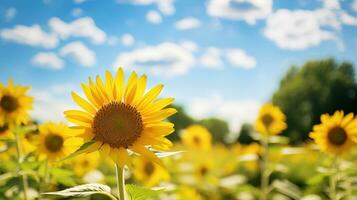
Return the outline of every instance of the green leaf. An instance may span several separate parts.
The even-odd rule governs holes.
[[[57,168],[51,168],[49,172],[59,183],[68,186],[72,186],[76,184],[73,178],[73,172],[65,169]]]
[[[96,142],[93,140],[90,141],[85,143],[80,146],[77,150],[61,160],[62,161],[64,161],[72,158],[81,154],[85,152],[86,149],[90,146]]]
[[[57,196],[64,197],[86,197],[95,194],[101,194],[106,195],[112,198],[113,199],[117,199],[111,194],[111,190],[109,186],[100,184],[83,184],[85,185],[81,185],[73,187],[60,191],[55,192],[43,193],[45,195]]]
[[[299,188],[299,187],[287,180],[275,180],[272,184],[272,185],[276,190],[285,195],[293,199],[301,199],[301,192]]]
[[[163,192],[163,189],[157,190],[153,190],[148,188],[137,186],[138,185],[127,184],[126,186],[126,190],[128,194],[129,195],[131,200],[145,200],[150,197],[154,197],[158,195],[162,192]]]

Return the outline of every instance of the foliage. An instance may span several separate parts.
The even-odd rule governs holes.
[[[212,133],[212,137],[214,142],[218,142],[225,143],[225,140],[228,134],[229,134],[229,130],[228,123],[225,121],[221,119],[217,118],[206,118],[208,119],[203,119],[198,122],[200,124],[204,126]]]
[[[355,73],[352,64],[344,62],[338,63],[332,59],[326,59],[322,60],[308,61],[300,67],[295,66],[291,67],[282,80],[278,89],[272,96],[272,102],[280,107],[287,117],[288,128],[283,134],[290,137],[291,143],[299,143],[308,139],[308,134],[311,130],[312,126],[320,121],[320,115],[324,113],[332,113],[337,110],[342,110],[347,113],[352,112],[357,113],[357,84],[355,80]]]

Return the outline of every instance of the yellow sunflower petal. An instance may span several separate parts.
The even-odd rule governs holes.
[[[96,109],[89,103],[88,102],[78,95],[76,93],[72,92],[72,97],[75,102],[85,110],[90,113],[94,115],[96,113]]]
[[[141,155],[154,162],[163,167],[164,167],[164,165],[161,159],[160,159],[152,152],[145,147],[140,145],[134,144],[131,148],[132,150]]]

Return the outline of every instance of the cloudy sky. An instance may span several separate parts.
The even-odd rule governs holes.
[[[191,0],[109,0],[105,1],[93,0],[44,0],[28,1],[0,0],[0,81],[5,82],[11,77],[15,82],[32,86],[31,94],[36,98],[35,109],[32,113],[33,117],[40,120],[61,120],[63,110],[74,106],[70,98],[70,90],[80,91],[80,82],[86,81],[88,76],[103,75],[106,69],[113,71],[121,66],[128,72],[134,69],[140,73],[148,73],[150,86],[160,83],[166,84],[164,95],[176,97],[178,103],[185,105],[189,113],[196,117],[218,116],[229,120],[232,130],[238,130],[242,122],[253,121],[260,105],[269,99],[272,93],[277,87],[280,78],[292,64],[301,64],[304,60],[329,57],[333,57],[340,61],[346,60],[357,64],[357,0]]]

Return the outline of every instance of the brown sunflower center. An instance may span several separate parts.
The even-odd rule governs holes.
[[[270,127],[274,120],[272,116],[270,114],[267,114],[263,115],[261,119],[262,119],[263,124],[267,127]]]
[[[346,142],[347,138],[347,134],[345,130],[343,128],[339,127],[333,127],[328,133],[328,138],[329,142],[333,144],[338,146],[342,145]]]
[[[95,135],[95,139],[107,144],[114,148],[124,147],[127,148],[133,144],[140,136],[143,129],[143,122],[140,113],[133,106],[118,102],[115,101],[105,105],[100,109],[99,109],[94,118],[92,128]]]
[[[208,168],[204,166],[202,166],[199,171],[199,172],[201,176],[205,176],[207,174],[208,170]]]
[[[9,113],[14,111],[19,107],[19,103],[17,99],[14,97],[9,95],[5,95],[1,98],[0,103],[0,107],[4,110]]]
[[[193,139],[193,141],[196,145],[200,145],[201,141],[199,137],[195,136]]]
[[[155,169],[155,168],[152,162],[146,162],[144,167],[144,171],[147,176],[148,176],[152,175]]]
[[[58,152],[62,148],[64,141],[62,136],[55,134],[50,134],[46,136],[45,141],[45,145],[47,149],[51,152]]]
[[[0,126],[0,135],[5,133],[9,128],[7,124],[2,125],[4,126]]]

